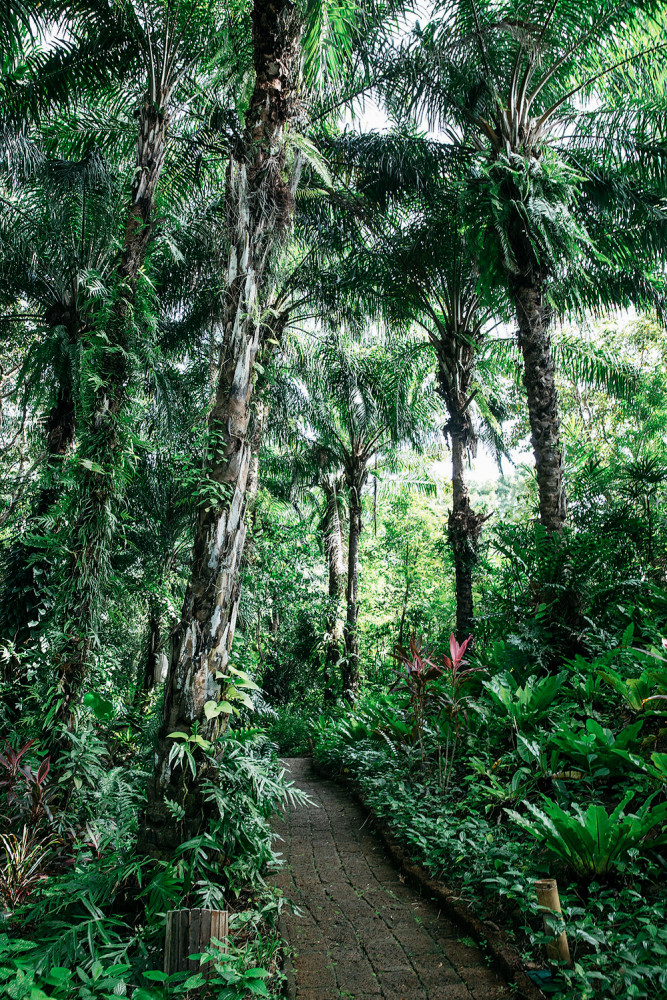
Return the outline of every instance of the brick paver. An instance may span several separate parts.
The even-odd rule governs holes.
[[[274,825],[286,863],[276,882],[301,912],[285,916],[286,939],[295,952],[289,992],[298,1000],[507,1000],[512,993],[502,979],[487,967],[479,949],[467,945],[454,925],[438,913],[437,905],[416,894],[387,858],[380,842],[368,828],[363,813],[339,786],[316,775],[307,759],[294,758],[285,762],[296,784],[307,791],[316,806],[291,808]]]

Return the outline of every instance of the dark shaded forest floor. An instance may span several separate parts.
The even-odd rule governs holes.
[[[436,905],[416,895],[385,856],[382,845],[365,825],[365,815],[337,785],[316,775],[308,759],[293,758],[285,762],[296,784],[307,791],[315,806],[292,807],[274,826],[285,842],[276,846],[285,854],[286,866],[277,883],[300,910],[302,915],[286,914],[286,937],[295,954],[289,978],[291,995],[298,1000],[501,1000],[512,993],[502,979],[486,966],[481,951],[463,941],[457,927],[439,914]]]

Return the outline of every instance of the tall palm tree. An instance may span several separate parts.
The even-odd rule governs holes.
[[[86,339],[94,331],[93,316],[108,289],[114,263],[115,226],[119,209],[118,178],[99,154],[93,153],[77,161],[41,159],[23,179],[9,179],[0,206],[0,273],[3,285],[0,300],[0,331],[10,327],[31,340],[31,349],[18,379],[22,405],[40,416],[44,431],[38,448],[42,454],[34,475],[37,491],[23,535],[44,534],[43,518],[64,500],[66,476],[63,471],[73,453],[80,404],[81,356]],[[5,602],[5,629],[19,648],[35,630],[28,626],[44,616],[43,591],[53,589],[52,570],[62,562],[55,553],[42,553],[39,567],[34,563],[39,553],[33,540],[20,536],[10,551],[4,585],[11,591],[15,574],[31,579],[31,598],[21,605]],[[63,531],[63,518],[57,518],[58,528]]]
[[[472,510],[466,479],[466,461],[476,448],[477,434],[475,423],[493,438],[496,451],[500,443],[499,423],[493,412],[498,397],[487,387],[483,394],[475,380],[483,337],[493,323],[494,315],[507,309],[501,293],[484,302],[479,297],[476,249],[470,242],[460,203],[465,189],[460,166],[448,145],[408,130],[383,133],[347,133],[331,140],[339,170],[354,178],[355,187],[367,212],[370,205],[378,207],[369,224],[351,234],[334,259],[318,261],[309,274],[316,291],[315,296],[323,314],[340,316],[349,311],[382,318],[392,324],[420,327],[426,334],[437,358],[437,388],[449,417],[443,430],[451,445],[453,502],[448,527],[454,558],[457,600],[457,632],[462,642],[471,632],[474,614],[472,580],[480,528],[485,517]]]
[[[498,458],[504,450],[501,427],[505,406],[501,386],[511,387],[519,360],[508,355],[505,341],[491,334],[496,317],[508,318],[510,303],[501,283],[480,294],[481,248],[473,237],[465,202],[470,193],[461,164],[444,143],[405,131],[384,134],[345,134],[344,161],[359,191],[385,192],[385,210],[375,215],[370,226],[356,233],[332,264],[325,260],[312,270],[311,278],[322,313],[336,316],[351,302],[356,311],[397,323],[412,324],[424,330],[437,358],[438,388],[449,418],[444,430],[451,443],[453,504],[448,526],[455,564],[457,603],[457,633],[462,641],[471,633],[474,621],[473,578],[480,527],[485,517],[473,511],[466,482],[466,458],[475,451],[478,436],[482,436]],[[612,272],[607,262],[587,267],[586,305],[596,306],[611,300],[621,301],[642,284],[642,273]],[[566,363],[577,370],[584,383],[602,380],[611,394],[624,391],[623,380],[608,359],[597,357],[587,366],[585,353],[572,344]],[[567,301],[563,289],[551,282],[558,301]]]
[[[254,84],[244,115],[244,130],[227,161],[224,209],[229,241],[225,292],[221,321],[223,344],[214,402],[209,417],[209,448],[205,483],[196,525],[191,578],[185,598],[180,626],[174,637],[165,692],[164,716],[154,775],[149,787],[149,802],[140,836],[142,849],[155,853],[171,850],[178,841],[178,831],[164,799],[176,797],[169,785],[182,785],[181,775],[174,775],[168,763],[172,743],[168,737],[174,731],[189,732],[194,721],[204,721],[204,704],[217,690],[216,674],[226,667],[238,613],[239,573],[245,538],[246,489],[251,456],[248,432],[256,362],[264,334],[261,313],[263,283],[269,260],[282,234],[289,228],[295,198],[287,173],[286,130],[297,116],[297,89],[300,75],[302,19],[291,0],[253,0],[251,13]],[[201,800],[195,796],[191,801],[189,824],[199,825],[202,820]]]
[[[227,665],[237,619],[240,590],[239,572],[246,534],[245,515],[251,458],[251,413],[259,356],[273,326],[264,322],[263,311],[270,299],[270,267],[292,220],[296,188],[300,180],[303,149],[313,148],[307,139],[299,139],[298,122],[305,116],[298,89],[314,94],[332,84],[339,89],[325,114],[331,115],[346,97],[340,90],[342,67],[351,68],[358,81],[367,73],[363,59],[364,24],[369,14],[380,16],[377,3],[344,13],[331,1],[295,5],[289,0],[254,0],[250,6],[253,87],[243,111],[244,128],[231,147],[226,169],[224,209],[229,241],[222,313],[219,375],[208,423],[209,441],[195,535],[191,578],[184,602],[181,623],[174,636],[155,774],[149,788],[149,803],[140,837],[142,849],[158,854],[172,849],[179,837],[178,827],[164,801],[183,792],[183,775],[168,767],[172,731],[189,732],[194,722],[206,729],[204,704],[220,691],[217,678]],[[183,823],[186,829],[198,828],[204,818],[200,793],[193,789]]]
[[[67,639],[59,659],[60,719],[70,720],[85,674],[94,638],[99,599],[108,573],[109,543],[114,527],[113,501],[126,473],[128,447],[126,406],[128,391],[149,340],[151,323],[150,284],[142,276],[156,243],[155,206],[166,164],[172,173],[172,199],[180,196],[178,180],[195,175],[187,160],[200,165],[212,144],[221,182],[221,151],[226,157],[235,132],[231,124],[249,66],[250,48],[242,44],[246,8],[212,0],[194,6],[186,0],[74,0],[51,0],[39,9],[47,27],[66,17],[68,42],[28,43],[13,75],[3,82],[3,135],[12,135],[13,149],[22,152],[16,136],[34,134],[48,158],[103,144],[122,169],[128,167],[127,137],[133,135],[136,152],[133,158],[129,196],[107,232],[107,246],[113,255],[106,282],[106,294],[87,316],[89,329],[81,344],[81,392],[77,407],[78,442],[76,460],[78,498],[68,541],[71,563],[61,595],[59,616]],[[39,133],[45,110],[54,118],[46,139]],[[168,148],[173,133],[180,139],[180,151]],[[54,416],[71,411],[64,399]],[[86,228],[85,196],[81,228]]]
[[[335,294],[361,298],[372,312],[383,314],[387,320],[416,326],[424,331],[437,359],[437,390],[444,404],[448,418],[443,431],[450,444],[452,464],[452,508],[448,522],[448,533],[454,560],[456,580],[456,630],[461,642],[471,634],[474,619],[473,569],[477,560],[478,536],[485,517],[472,509],[465,465],[477,448],[477,425],[483,424],[487,433],[495,434],[496,452],[501,445],[496,395],[477,381],[481,347],[494,319],[494,310],[480,300],[478,289],[479,270],[459,208],[460,186],[451,172],[443,178],[439,170],[435,176],[422,177],[421,188],[414,188],[401,210],[390,212],[360,248],[353,249],[335,270]],[[399,135],[389,138],[390,146],[400,145]],[[363,172],[368,179],[373,169],[367,161]],[[496,296],[496,313],[504,307],[504,303]]]
[[[626,3],[607,0],[593,7],[561,0],[446,0],[400,55],[384,97],[399,115],[406,106],[429,117],[468,158],[471,175],[470,217],[481,241],[479,260],[487,286],[504,282],[513,301],[524,365],[524,378],[537,474],[541,521],[548,531],[557,532],[565,522],[566,509],[557,397],[549,330],[553,313],[552,286],[567,273],[571,303],[578,288],[588,298],[582,266],[590,260],[590,239],[580,207],[583,196],[593,196],[610,164],[609,149],[623,162],[616,193],[636,205],[642,200],[641,185],[627,186],[632,167],[652,159],[638,140],[650,133],[652,86],[664,64],[665,48],[658,26],[664,22],[664,8],[652,2]],[[623,109],[601,92],[607,77],[623,95]],[[642,73],[645,89],[635,102],[632,75]],[[614,209],[607,184],[607,214]],[[595,216],[602,211],[603,199],[597,196]],[[655,92],[656,115],[662,97]],[[618,250],[609,255],[620,262]]]
[[[224,27],[231,13],[223,3],[213,0],[194,7],[189,2],[158,0],[136,4],[128,0],[118,5],[102,0],[80,0],[66,9],[75,27],[83,22],[87,34],[91,21],[114,26],[134,54],[133,77],[123,82],[122,97],[137,104],[136,156],[129,200],[125,214],[121,246],[115,262],[111,296],[86,357],[85,425],[82,429],[79,451],[81,474],[81,500],[75,526],[68,606],[71,640],[61,659],[62,718],[70,719],[74,702],[80,691],[94,637],[94,621],[100,586],[105,577],[108,560],[107,542],[114,522],[112,502],[122,465],[126,441],[123,413],[132,376],[132,357],[143,332],[139,293],[142,273],[155,237],[155,202],[165,163],[175,103],[196,93],[220,95],[219,81],[230,69],[224,58],[226,37]],[[212,77],[201,71],[205,60],[214,53],[219,63]],[[235,65],[231,74],[236,80],[246,67]]]
[[[347,494],[348,526],[346,605],[344,636],[345,654],[342,673],[343,693],[348,700],[353,701],[359,682],[359,647],[358,640],[360,540],[362,531],[362,500],[373,461],[380,455],[390,462],[401,443],[423,444],[434,432],[434,397],[425,387],[427,370],[422,353],[404,341],[384,344],[370,333],[360,340],[353,340],[343,334],[328,336],[303,352],[293,369],[295,392],[300,395],[299,419],[293,432],[288,437],[291,446],[310,454],[310,465],[319,468],[319,482],[332,509],[326,524],[335,537],[330,544],[330,579],[339,587],[340,576],[336,565],[340,552],[335,536],[337,526],[335,482],[340,478]]]

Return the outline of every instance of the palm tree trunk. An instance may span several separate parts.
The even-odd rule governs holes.
[[[409,557],[410,551],[409,539],[406,539],[405,560],[405,574],[406,580],[404,593],[402,602],[400,623],[399,628],[398,646],[402,648],[404,641],[404,629],[409,599],[411,582]]]
[[[472,633],[474,618],[473,590],[472,583],[473,568],[477,560],[477,547],[480,527],[484,519],[481,515],[476,515],[471,507],[470,497],[465,475],[465,465],[467,432],[450,419],[447,429],[451,444],[452,468],[452,508],[448,520],[448,534],[454,557],[456,588],[456,632],[458,641],[462,642]]]
[[[328,594],[329,600],[326,627],[327,635],[324,670],[324,702],[329,705],[335,700],[333,680],[340,661],[340,644],[342,637],[339,625],[339,604],[343,589],[344,562],[338,492],[334,484],[327,480],[321,484],[325,495],[325,511],[322,523],[322,527],[328,571]]]
[[[524,383],[526,391],[538,486],[540,521],[549,532],[559,532],[566,522],[566,502],[563,473],[563,455],[560,440],[558,401],[555,379],[555,368],[549,333],[551,310],[545,301],[545,280],[538,273],[518,275],[513,281],[512,289],[518,324],[519,340],[524,362]]]
[[[348,702],[354,703],[359,681],[358,610],[359,546],[362,525],[361,491],[364,482],[356,476],[350,489],[349,514],[348,573],[346,596],[346,618],[344,631],[345,645],[345,658],[342,674],[343,695]]]
[[[49,414],[46,426],[47,449],[51,457],[63,457],[67,455],[74,442],[76,425],[75,406],[71,381],[68,379],[66,383],[60,384],[55,404]]]
[[[133,183],[122,249],[115,271],[115,298],[105,330],[106,340],[96,367],[97,389],[86,425],[83,429],[79,452],[82,472],[80,512],[74,535],[77,541],[73,551],[65,625],[70,638],[58,665],[58,684],[62,697],[57,716],[59,720],[70,721],[83,684],[92,643],[94,619],[108,556],[108,528],[113,519],[111,508],[116,487],[117,460],[122,438],[119,419],[125,403],[129,372],[127,353],[130,337],[129,328],[140,270],[146,259],[153,231],[153,203],[165,156],[168,119],[166,108],[169,94],[161,94],[160,106],[147,94],[140,110],[137,151],[137,166]]]
[[[140,692],[140,699],[144,701],[156,685],[158,676],[158,666],[160,654],[162,634],[162,619],[159,602],[154,597],[149,600],[149,626],[148,647]]]
[[[205,730],[204,703],[219,696],[219,674],[225,673],[234,634],[240,593],[239,572],[245,539],[246,490],[251,462],[251,447],[248,431],[255,363],[264,335],[260,312],[259,293],[271,252],[290,223],[294,204],[293,194],[283,178],[285,149],[284,132],[293,115],[293,94],[298,75],[300,30],[292,0],[255,0],[252,13],[255,85],[246,119],[245,137],[230,159],[227,172],[226,211],[230,240],[223,322],[224,341],[216,397],[209,419],[210,455],[207,467],[206,491],[199,509],[191,574],[180,623],[174,635],[166,684],[163,722],[160,733],[154,774],[148,788],[148,803],[139,834],[139,849],[155,856],[169,856],[182,837],[194,834],[206,820],[198,782],[190,783],[182,770],[170,767],[171,731],[189,732],[196,722],[200,733]],[[176,823],[164,800],[177,799],[186,811],[182,823]]]
[[[466,454],[477,443],[470,415],[471,389],[477,350],[482,338],[481,328],[461,329],[455,325],[440,327],[436,345],[438,360],[438,391],[450,416],[443,432],[450,442],[452,465],[452,507],[448,520],[448,536],[454,558],[456,594],[456,634],[459,642],[463,642],[472,632],[474,621],[473,570],[477,560],[480,528],[485,518],[472,510],[466,477]]]

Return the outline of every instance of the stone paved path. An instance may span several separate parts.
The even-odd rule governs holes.
[[[438,912],[437,905],[418,896],[387,859],[381,843],[364,824],[364,814],[338,786],[315,775],[308,760],[296,758],[285,762],[296,784],[307,791],[318,807],[293,807],[274,827],[285,843],[276,843],[286,858],[286,868],[278,875],[278,884],[302,911],[302,916],[286,914],[286,937],[296,952],[290,992],[299,1000],[504,1000],[512,995],[506,983],[485,965],[481,951],[461,941],[461,932]]]

